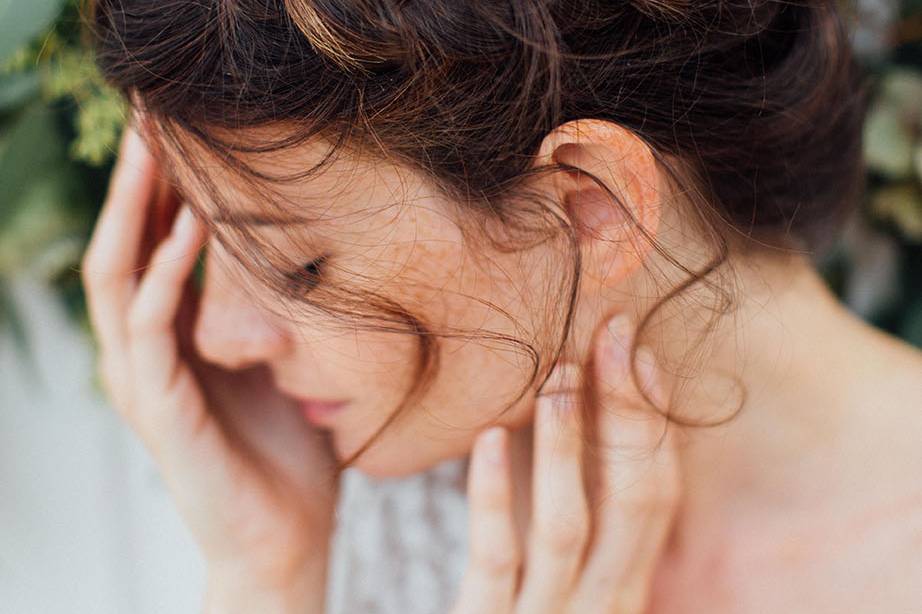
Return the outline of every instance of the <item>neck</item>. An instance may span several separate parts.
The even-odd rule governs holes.
[[[862,470],[859,465],[846,469],[844,463],[861,455],[842,453],[873,421],[860,409],[867,406],[869,372],[860,354],[880,345],[878,335],[842,306],[806,259],[770,258],[741,261],[734,271],[734,309],[718,318],[717,328],[707,334],[707,351],[687,353],[688,319],[671,318],[651,334],[650,341],[666,362],[664,378],[674,392],[675,412],[692,420],[712,423],[729,418],[719,426],[680,428],[679,443],[685,493],[675,538],[690,550],[735,532],[727,529],[765,520],[772,512],[823,505],[823,499],[848,490],[845,479],[854,479]],[[695,360],[697,368],[687,380],[684,373],[667,365],[678,355],[680,360]]]
[[[673,300],[645,330],[640,341],[655,351],[667,389],[673,391],[673,411],[684,420],[721,425],[697,427],[669,426],[677,431],[684,493],[669,550],[687,562],[700,559],[760,522],[783,518],[793,510],[836,507],[860,480],[863,485],[879,483],[880,460],[888,446],[916,446],[910,434],[898,445],[880,423],[893,417],[869,408],[901,404],[897,394],[887,398],[874,384],[892,375],[887,370],[907,356],[909,350],[861,321],[840,303],[806,257],[768,255],[734,259],[733,278],[715,281],[733,297],[733,307],[722,314],[692,292],[690,300]],[[525,475],[530,472],[530,429],[522,429],[513,440],[514,467]],[[634,322],[651,306],[635,304],[637,297],[660,295],[650,289],[634,286],[625,290],[626,304],[636,307]],[[889,439],[871,442],[882,450],[873,452],[867,446],[873,432],[888,433]],[[523,500],[520,517],[527,517],[528,490],[516,494]]]

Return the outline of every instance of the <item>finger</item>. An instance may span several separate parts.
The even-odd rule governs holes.
[[[524,580],[515,611],[525,614],[556,613],[562,612],[573,588],[582,560],[589,530],[589,518],[582,471],[582,434],[579,424],[579,374],[576,365],[559,365],[536,401],[535,439],[532,515]]]
[[[595,361],[600,404],[597,410],[600,467],[592,504],[595,535],[574,601],[577,611],[589,604],[603,612],[642,612],[647,604],[653,573],[672,524],[679,494],[679,472],[673,436],[663,415],[645,401],[640,392],[642,388],[659,406],[664,401],[662,382],[651,351],[644,347],[638,348],[639,389],[631,377],[628,352],[633,342],[632,326],[626,318],[615,318],[597,345]],[[601,595],[608,599],[608,603],[600,602]]]
[[[196,352],[194,340],[194,330],[198,316],[201,297],[201,289],[194,275],[189,274],[186,279],[181,301],[176,316],[176,330],[179,355],[197,369],[199,358]],[[173,214],[168,220],[174,220],[176,213],[182,205],[177,194],[170,185],[165,183],[161,195],[163,208],[161,213],[172,210]],[[209,228],[204,225],[205,236],[203,242],[207,247]],[[163,233],[169,233],[169,226]]]
[[[141,281],[128,315],[128,328],[132,366],[140,372],[152,388],[167,390],[177,356],[177,343],[174,325],[187,279],[193,268],[204,236],[204,230],[188,206],[184,206],[177,216],[171,233],[156,249]]]
[[[170,398],[185,398],[176,392],[177,386],[190,384],[186,378],[179,380],[178,375],[188,369],[179,357],[174,323],[185,286],[185,280],[193,268],[204,234],[203,229],[188,207],[183,207],[174,224],[172,232],[155,251],[129,311],[127,324],[128,354],[135,386],[141,399],[134,425],[152,448],[157,446],[157,432],[171,432],[181,418],[190,428],[203,421],[203,416],[163,416],[151,414],[149,399],[155,399],[157,407],[175,407],[179,410],[188,409],[166,401]],[[201,406],[195,411],[206,411]],[[165,428],[164,421],[170,422]]]
[[[135,276],[142,234],[145,226],[147,209],[155,181],[155,162],[138,134],[130,128],[126,128],[108,194],[82,262],[81,277],[85,288],[89,317],[103,350],[120,356],[123,349],[124,317],[136,285]]]
[[[177,193],[171,178],[166,176],[159,172],[152,190],[152,199],[149,213],[147,217],[147,225],[142,235],[142,245],[137,265],[142,266],[149,261],[151,254],[170,232],[174,221],[182,203],[181,199]]]
[[[453,614],[506,614],[510,612],[516,587],[520,556],[513,518],[511,481],[506,430],[495,426],[480,435],[472,452],[468,488],[470,521],[470,547],[468,564]]]

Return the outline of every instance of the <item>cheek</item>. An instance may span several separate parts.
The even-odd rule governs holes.
[[[333,322],[326,325],[301,326],[293,330],[292,335],[296,340],[290,366],[306,390],[318,391],[317,396],[325,398],[346,398],[354,400],[357,407],[366,406],[369,399],[377,399],[376,406],[387,402],[398,403],[401,397],[398,391],[405,390],[412,380],[417,344],[411,335],[378,333],[359,328],[349,328]]]
[[[422,398],[405,408],[396,420],[386,428],[376,442],[355,464],[364,471],[378,475],[396,475],[421,470],[442,460],[469,453],[475,435],[485,426],[496,423],[516,427],[530,420],[533,389],[529,388],[541,350],[532,338],[534,322],[522,293],[510,291],[515,280],[498,278],[471,261],[446,269],[443,263],[464,261],[457,253],[447,253],[443,250],[423,249],[413,267],[415,279],[408,278],[394,297],[423,319],[434,331],[438,351],[437,376]],[[396,399],[389,394],[389,403],[373,403],[383,417],[389,415],[413,382],[405,379]],[[364,443],[353,433],[338,433],[337,438],[341,449],[349,450]],[[393,354],[385,342],[372,352],[415,360],[416,344],[404,348],[405,354]],[[385,378],[377,384],[383,389],[393,385],[395,379],[385,372]],[[394,366],[384,364],[383,372]]]
[[[533,393],[529,391],[515,402],[530,378],[532,363],[485,347],[477,341],[439,339],[439,369],[437,377],[423,398],[403,409],[396,419],[383,430],[375,441],[354,463],[357,468],[368,474],[381,477],[401,476],[424,470],[444,460],[461,457],[469,453],[476,435],[488,425],[495,424],[516,428],[530,421]],[[376,432],[367,426],[372,423],[380,425],[399,403],[398,398],[395,403],[374,401],[367,406],[367,413],[356,412],[355,428],[334,431],[334,441],[341,459],[350,456]],[[407,388],[400,388],[398,395],[404,395]],[[381,382],[380,387],[385,388],[389,383]]]
[[[386,249],[342,262],[343,270],[352,270],[356,277],[383,281],[369,289],[397,303],[433,333],[437,355],[435,377],[422,397],[403,409],[356,462],[356,466],[370,474],[395,475],[421,470],[439,461],[467,453],[478,430],[494,422],[515,427],[529,420],[533,389],[526,390],[533,377],[538,356],[547,356],[547,350],[537,340],[548,326],[542,319],[549,300],[547,282],[533,274],[536,266],[544,271],[547,263],[538,264],[533,253],[487,255],[485,246],[465,242],[457,231],[440,218],[416,225],[413,231],[392,237]],[[333,434],[340,457],[347,457],[367,442],[389,418],[413,386],[419,352],[418,338],[410,334],[381,334],[360,330],[318,344],[328,374],[323,378],[359,399],[355,409],[336,426]]]
[[[463,428],[491,419],[516,399],[528,382],[535,367],[536,356],[543,353],[535,334],[542,328],[533,289],[528,287],[527,260],[520,254],[487,256],[485,246],[466,243],[456,236],[427,241],[418,241],[410,254],[403,259],[405,265],[399,283],[394,285],[394,297],[410,311],[420,316],[425,326],[434,334],[439,353],[438,379],[425,399],[428,411],[438,413],[440,419],[451,419]]]

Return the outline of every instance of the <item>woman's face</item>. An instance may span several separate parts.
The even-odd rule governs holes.
[[[342,285],[404,308],[432,332],[458,334],[435,337],[436,374],[424,394],[410,402],[354,464],[372,475],[403,475],[468,452],[479,429],[491,422],[514,426],[529,420],[533,389],[506,411],[532,379],[535,361],[522,341],[541,353],[542,379],[551,343],[556,342],[562,322],[547,319],[565,312],[567,260],[562,251],[547,244],[502,253],[475,232],[462,233],[458,220],[474,220],[475,213],[459,211],[415,174],[393,164],[343,153],[318,174],[294,182],[266,185],[290,212],[311,217],[311,222],[293,225],[251,224],[248,228],[264,246],[249,244],[244,249],[273,248],[290,261],[277,267],[298,267],[324,256],[316,289],[304,288],[321,302],[324,289]],[[419,336],[413,334],[376,331],[311,308],[275,292],[231,256],[214,235],[209,238],[201,308],[194,339],[204,358],[232,369],[265,363],[281,391],[304,402],[306,419],[331,433],[337,457],[347,459],[373,437],[400,405],[418,377]],[[204,171],[220,192],[222,202],[237,216],[268,214],[264,202],[229,170],[214,163]],[[275,173],[296,172],[316,163],[327,149],[311,145],[246,160],[258,169]],[[185,195],[214,219],[215,207],[195,180],[195,170],[176,168]]]

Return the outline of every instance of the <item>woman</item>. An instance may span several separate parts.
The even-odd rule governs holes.
[[[92,16],[100,66],[140,112],[123,145],[110,192],[83,264],[91,316],[101,347],[100,370],[114,404],[148,445],[209,564],[207,611],[322,612],[338,470],[348,465],[376,477],[409,475],[469,454],[470,560],[457,594],[440,612],[910,612],[922,602],[922,491],[915,477],[922,471],[922,357],[917,350],[862,323],[836,302],[811,265],[810,255],[826,249],[862,192],[860,134],[866,97],[834,2],[632,0],[628,2],[377,2],[354,0],[216,3],[97,0]],[[208,244],[202,287],[190,277],[199,250]]]

